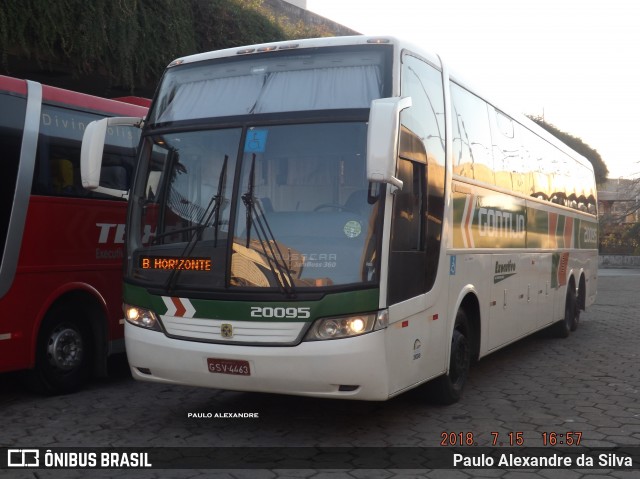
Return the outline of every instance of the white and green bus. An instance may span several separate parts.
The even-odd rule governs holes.
[[[181,58],[168,65],[146,119],[108,119],[88,127],[83,144],[83,185],[96,187],[104,132],[113,125],[134,124],[142,130],[138,167],[129,197],[124,286],[126,348],[133,377],[141,380],[225,389],[348,399],[385,400],[422,384],[434,400],[449,404],[459,399],[472,362],[545,327],[564,337],[577,327],[580,312],[594,301],[597,284],[597,235],[596,190],[591,164],[521,115],[514,115],[452,74],[438,56],[391,38],[358,36],[303,40],[228,49]]]

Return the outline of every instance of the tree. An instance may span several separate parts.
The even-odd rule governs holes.
[[[608,254],[640,254],[639,236],[640,232],[640,180],[624,179],[609,179],[601,188],[598,193],[601,252]]]
[[[9,58],[22,60],[27,59],[50,71],[72,72],[76,77],[87,77],[94,75],[109,79],[108,88],[117,88],[134,93],[143,90],[152,92],[166,66],[175,58],[196,53],[247,44],[260,43],[303,37],[331,36],[322,26],[294,24],[286,18],[277,17],[259,0],[1,0],[0,5],[0,65],[2,73],[12,75]],[[108,97],[108,92],[93,92]]]
[[[543,118],[534,116],[529,116],[529,118],[541,127],[553,135],[568,146],[586,158],[592,164],[597,184],[602,184],[607,180],[608,172],[608,168],[597,151],[585,143],[579,138],[560,130],[555,126],[546,122]]]

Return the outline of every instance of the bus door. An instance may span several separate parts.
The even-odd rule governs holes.
[[[535,324],[537,330],[547,325],[550,325],[553,319],[553,301],[554,297],[551,287],[551,270],[552,262],[550,253],[540,253],[535,256],[535,290],[531,292],[535,297],[537,302],[536,307],[536,317]]]

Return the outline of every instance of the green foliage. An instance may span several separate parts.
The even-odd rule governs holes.
[[[261,0],[10,0],[0,2],[0,45],[1,59],[6,68],[8,54],[35,60],[40,63],[64,65],[78,75],[95,73],[108,77],[111,83],[133,91],[136,87],[155,85],[167,64],[177,57],[200,52],[241,45],[288,39],[294,37],[324,36],[328,33],[319,28],[306,28],[300,25],[290,25],[285,19],[275,18],[262,4]]]
[[[542,118],[530,116],[529,118],[571,148],[583,156],[590,161],[594,169],[595,178],[597,183],[601,184],[606,181],[608,173],[608,168],[597,151],[586,144],[579,138],[560,130],[553,125],[545,122]]]
[[[175,0],[49,0],[3,0],[0,16],[0,48],[5,62],[8,53],[36,60],[40,63],[50,63],[68,66],[77,74],[97,73],[110,77],[112,82],[133,89],[137,83],[156,81],[165,66],[173,57],[193,52],[196,45],[193,32],[191,2]]]
[[[283,32],[275,25],[262,16],[255,1],[243,1],[229,2],[229,0],[209,0],[207,1],[194,1],[193,6],[197,44],[196,51],[206,51],[210,50],[283,39]],[[234,7],[230,9],[229,3],[236,3]]]
[[[601,225],[600,247],[599,249],[601,254],[640,255],[640,223],[627,223],[623,224],[611,224]]]

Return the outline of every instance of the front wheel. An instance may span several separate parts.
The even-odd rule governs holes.
[[[449,369],[448,373],[436,379],[429,384],[429,392],[434,401],[440,404],[447,405],[455,403],[461,398],[464,386],[468,378],[471,361],[471,336],[469,324],[464,310],[459,310],[456,316],[456,320],[452,337]]]
[[[62,304],[52,308],[43,321],[37,343],[35,368],[27,373],[27,384],[35,391],[47,394],[63,394],[72,392],[80,388],[89,377],[92,353],[90,329],[87,322],[73,307]]]

